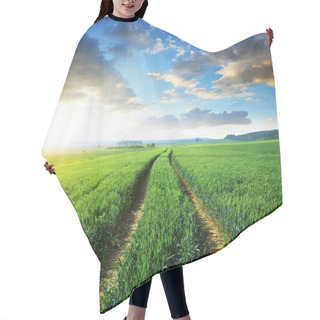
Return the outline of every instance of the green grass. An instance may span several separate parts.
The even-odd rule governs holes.
[[[129,209],[135,200],[132,196],[152,164],[144,200],[144,209],[135,232],[130,240],[130,248],[116,265],[118,276],[115,286],[106,291],[106,287],[102,287],[103,296],[100,301],[101,313],[109,310],[128,298],[134,289],[149,280],[152,276],[169,268],[185,264],[206,256],[210,253],[211,248],[205,236],[206,231],[198,225],[191,201],[183,189],[179,179],[169,160],[170,153],[174,164],[180,174],[184,177],[204,206],[212,220],[216,222],[224,236],[224,246],[232,241],[249,226],[271,213],[282,204],[282,191],[279,140],[272,139],[263,141],[211,144],[158,146],[150,149],[99,151],[59,156],[50,155],[46,158],[54,167],[61,185],[72,203],[79,217],[82,227],[102,265],[108,257],[108,248],[115,248],[122,244],[121,234],[127,230],[122,230],[121,221],[130,213]],[[101,276],[108,276],[107,272]]]
[[[281,175],[279,144],[277,139],[260,142],[244,142],[236,144],[188,147],[174,147],[172,159],[178,169],[191,185],[194,191],[208,210],[213,220],[217,220],[222,228],[221,232],[225,234],[225,240],[226,244],[233,240],[237,235],[250,225],[274,211],[282,202]]]

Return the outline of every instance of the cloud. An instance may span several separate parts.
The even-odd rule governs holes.
[[[268,124],[273,123],[277,124],[277,118],[272,119],[274,118],[270,118],[266,120],[263,120],[259,121],[263,124]]]
[[[123,59],[129,59],[137,50],[141,52],[145,51],[151,54],[157,54],[162,51],[169,49],[171,46],[165,47],[161,38],[158,37],[154,38],[149,35],[153,28],[145,28],[138,25],[116,24],[108,24],[108,30],[103,29],[99,31],[100,39],[96,39],[94,32],[89,31],[81,38],[72,62],[59,102],[63,106],[91,105],[96,108],[107,108],[108,112],[127,112],[139,110],[146,110],[146,106],[142,104],[132,88],[128,87],[127,82],[116,68],[116,64]],[[197,85],[196,80],[168,74],[162,75],[155,73],[150,73],[149,75],[174,83],[178,87],[182,87],[191,88]],[[172,103],[178,99],[178,94],[172,92],[172,100],[167,97],[163,97],[159,102],[166,103]],[[172,46],[181,53],[181,49],[171,41]],[[112,58],[107,60],[104,55],[110,53]],[[101,41],[104,35],[108,38],[107,42]],[[136,28],[132,31],[128,32],[128,28]]]
[[[169,46],[171,48],[177,51],[176,57],[180,56],[185,54],[184,53],[188,50],[190,50],[190,45],[186,46],[180,46],[176,44],[176,40],[171,37],[173,36],[168,36]],[[174,59],[173,61],[175,61]]]
[[[261,100],[259,99],[255,99],[251,97],[249,97],[244,100],[249,101],[253,101],[256,102]]]
[[[146,52],[152,53],[150,54],[155,54],[161,51],[166,50],[169,48],[165,48],[161,38],[156,38],[156,42],[152,49],[151,49]]]
[[[155,41],[150,35],[151,28],[147,29],[135,24],[123,24],[116,23],[112,24],[106,24],[105,37],[109,38],[108,45],[108,50],[110,43],[109,41],[113,39],[117,42],[119,41],[127,47],[127,49],[137,48],[137,49],[154,47]]]
[[[198,96],[199,98],[208,99],[219,99],[223,93],[221,89],[212,90],[208,90],[204,88],[195,88],[191,89],[188,89],[184,91],[186,94],[190,94]]]
[[[162,103],[168,104],[176,102],[182,98],[176,91],[174,88],[170,90],[164,90],[163,93],[171,95],[171,98],[166,97],[168,96],[163,96],[160,100],[159,102]]]
[[[177,37],[165,31],[159,29],[151,25],[129,24],[108,24],[108,30],[103,31],[108,39],[114,39],[116,43],[113,48],[109,51],[117,54],[116,58],[128,57],[133,51],[137,50],[151,54],[157,54],[162,51],[165,51],[169,49],[173,49],[177,52],[176,57],[183,55],[190,49],[190,45],[188,45]],[[161,37],[155,37],[150,34],[154,30],[160,31],[168,42],[166,47]],[[177,44],[180,40],[181,45]]]
[[[231,110],[220,113],[215,113],[210,110],[201,108],[192,107],[178,117],[173,115],[153,116],[147,117],[142,120],[140,124],[142,126],[147,127],[172,129],[176,128],[183,129],[193,129],[203,127],[215,127],[221,125],[247,125],[251,123],[251,119],[247,118],[249,112],[243,111],[235,111]]]
[[[192,77],[205,75],[209,66],[220,67],[216,74],[221,75],[219,79],[212,81],[211,86],[212,90],[201,88],[196,88],[192,90],[186,90],[185,93],[190,94],[194,94],[201,98],[212,99],[220,99],[232,97],[237,97],[239,98],[254,94],[246,91],[255,83],[265,83],[270,86],[274,86],[274,79],[270,51],[265,48],[270,45],[267,40],[267,34],[260,34],[244,40],[224,50],[217,52],[207,52],[203,50],[195,51],[188,57],[178,59],[172,64],[171,68],[164,76],[171,81],[166,75],[171,74],[180,79],[180,82],[183,86],[184,80],[188,83]],[[172,85],[177,86],[173,80]],[[162,75],[158,75],[159,80]]]
[[[167,72],[163,73],[147,73],[147,77],[148,76],[154,77],[157,80],[163,80],[167,82],[171,82],[172,83],[174,87],[179,88],[179,87],[186,88],[184,87],[190,88],[194,88],[199,83],[196,79],[192,78],[188,78],[181,76],[180,75]]]
[[[105,30],[105,36],[109,39],[108,44],[107,50],[111,53],[113,53],[115,58],[118,59],[127,58],[137,50],[141,52],[145,52],[151,54],[156,54],[162,51],[169,49],[171,47],[165,47],[161,38],[158,37],[154,38],[150,34],[153,29],[152,27],[147,28],[138,24],[108,24],[108,30]],[[113,47],[110,47],[110,42],[113,39],[115,43]]]
[[[126,86],[126,81],[110,61],[105,60],[99,48],[99,41],[90,37],[86,33],[81,39],[77,48],[67,76],[67,77],[59,102],[64,106],[75,106],[81,104],[91,105],[96,107],[103,106],[107,106],[111,110],[116,112],[129,111],[128,105],[132,109],[136,110],[146,108],[143,104],[136,102],[138,98],[132,89]]]

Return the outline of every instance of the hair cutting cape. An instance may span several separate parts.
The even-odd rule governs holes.
[[[105,313],[129,297],[133,291],[158,273],[199,260],[224,248],[249,226],[269,215],[282,205],[282,189],[278,127],[273,69],[268,35],[264,32],[249,37],[221,51],[209,52],[198,48],[170,33],[156,27],[138,17],[123,19],[109,14],[91,26],[79,41],[42,150],[42,156],[55,167],[56,176],[75,209],[84,232],[100,263],[100,313]]]

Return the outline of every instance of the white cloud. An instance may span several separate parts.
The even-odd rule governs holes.
[[[160,99],[160,103],[163,103],[168,104],[173,103],[181,99],[181,96],[177,93],[175,89],[174,88],[170,90],[164,90],[163,93],[171,95],[171,98],[166,97],[168,96],[164,96]]]
[[[199,83],[196,79],[192,78],[189,79],[180,75],[167,72],[165,73],[149,73],[146,75],[154,77],[157,80],[163,80],[167,82],[171,82],[172,83],[174,87],[193,88]]]

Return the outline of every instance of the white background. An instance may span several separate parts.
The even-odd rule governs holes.
[[[232,243],[217,253],[183,266],[186,296],[191,319],[247,320],[320,319],[319,303],[319,198],[319,115],[319,28],[316,1],[274,1],[150,0],[144,19],[149,23],[165,30],[204,50],[215,52],[224,49],[270,27],[274,30],[274,40],[271,49],[275,79],[283,186],[283,205],[272,214],[243,231]],[[0,128],[1,132],[0,273],[0,319],[46,320],[95,319],[122,320],[128,311],[128,299],[104,314],[99,314],[99,263],[82,229],[77,215],[55,176],[45,170],[41,150],[77,45],[82,35],[93,23],[99,12],[100,0],[83,0],[27,1],[1,1],[1,105]],[[172,319],[160,278],[159,273],[153,277],[146,318],[155,320]]]

